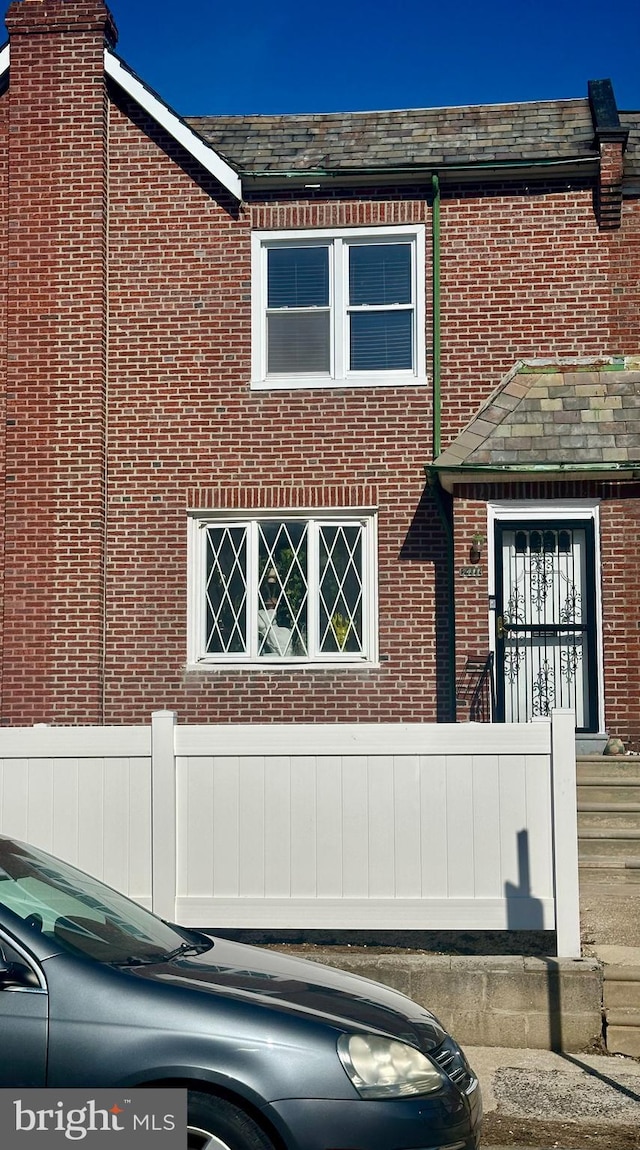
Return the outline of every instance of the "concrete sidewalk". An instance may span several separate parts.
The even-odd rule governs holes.
[[[571,1123],[591,1135],[604,1128],[617,1124],[640,1129],[640,1061],[624,1057],[593,1054],[559,1054],[548,1051],[466,1046],[465,1052],[481,1083],[485,1114],[494,1111],[532,1125],[542,1120]],[[499,1150],[499,1146],[486,1143],[486,1150]],[[555,1147],[559,1150],[563,1143],[556,1143]],[[539,1142],[532,1140],[532,1144],[538,1146]]]

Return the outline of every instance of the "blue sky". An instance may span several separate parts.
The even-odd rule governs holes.
[[[219,0],[111,0],[110,6],[119,30],[118,54],[180,114],[311,112],[510,102],[585,96],[587,79],[611,78],[619,109],[640,109],[640,3],[636,0],[500,0],[487,4],[447,0],[431,5],[421,0],[326,0],[312,5],[300,0],[284,0],[272,5],[256,0],[232,4]]]

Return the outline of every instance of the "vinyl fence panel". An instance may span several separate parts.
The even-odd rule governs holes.
[[[553,720],[524,725],[331,724],[180,726],[172,712],[154,712],[150,727],[0,729],[0,831],[39,845],[93,873],[166,917],[204,928],[416,930],[557,929],[559,953],[568,958],[579,954],[574,724],[571,712],[554,712]]]
[[[551,929],[555,926],[551,730],[549,722],[529,725],[359,725],[176,727],[176,756],[178,814],[177,917],[183,922],[213,927],[375,929],[505,929],[511,926]]]
[[[151,728],[32,728],[8,728],[0,731],[0,831],[40,847],[85,870],[144,904],[151,907]]]

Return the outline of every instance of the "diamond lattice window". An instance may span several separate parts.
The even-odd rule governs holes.
[[[200,556],[193,614],[196,620],[194,640],[196,661],[360,661],[372,659],[374,642],[372,578],[374,559],[374,518],[354,516],[350,519],[259,518],[245,522],[194,522],[195,542]]]

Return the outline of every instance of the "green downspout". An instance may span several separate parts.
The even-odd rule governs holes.
[[[441,451],[441,311],[440,288],[440,187],[438,175],[432,174],[433,197],[432,204],[432,323],[433,345],[432,351],[433,385],[433,458],[437,458]]]
[[[433,458],[437,458],[441,452],[441,302],[440,257],[441,240],[440,229],[440,184],[437,174],[432,174],[433,197],[432,202],[432,360],[433,382],[432,396]],[[452,507],[446,505],[444,493],[437,476],[427,472],[427,480],[444,530],[446,547],[447,623],[447,669],[450,695],[449,704],[449,721],[456,722],[456,699],[455,690],[456,674],[454,581],[455,569]]]

